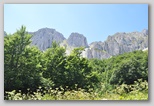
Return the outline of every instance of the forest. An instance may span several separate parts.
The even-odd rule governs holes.
[[[66,48],[60,47],[58,43],[52,41],[52,46],[45,51],[41,51],[35,46],[31,46],[31,39],[32,35],[28,34],[25,26],[20,26],[22,27],[13,34],[7,34],[4,38],[4,100],[148,100],[148,51],[137,50],[135,51],[122,54],[106,59],[89,59],[81,57],[81,53],[84,49],[83,47],[75,48],[69,56],[65,54]]]

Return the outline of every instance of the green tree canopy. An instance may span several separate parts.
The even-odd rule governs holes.
[[[15,90],[13,89],[20,90],[25,90],[28,88],[34,89],[38,87],[40,84],[40,77],[39,72],[40,74],[39,63],[39,59],[41,55],[41,53],[36,47],[32,47],[30,46],[31,40],[30,41],[31,36],[26,31],[26,27],[22,26],[20,30],[16,30],[18,31],[12,35],[8,35],[4,37],[4,86],[5,90]]]

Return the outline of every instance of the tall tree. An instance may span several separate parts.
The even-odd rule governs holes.
[[[26,31],[26,27],[24,26],[22,26],[20,30],[16,30],[18,31],[12,35],[8,35],[4,37],[4,84],[5,90],[12,90],[16,89],[17,90],[19,89],[24,90],[28,88],[34,89],[38,86],[40,82],[39,78],[39,70],[40,70],[38,66],[41,53],[36,47],[30,47],[31,39],[30,41],[31,36]]]
[[[65,84],[63,83],[65,80],[65,69],[64,67],[66,62],[65,62],[66,60],[65,49],[61,47],[59,47],[59,46],[56,42],[52,42],[52,44],[51,48],[49,48],[44,52],[43,57],[42,65],[44,69],[43,73],[43,77],[44,77],[51,80],[55,85],[54,87],[57,87],[62,86]]]

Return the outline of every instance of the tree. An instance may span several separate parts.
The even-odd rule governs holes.
[[[63,86],[65,79],[66,76],[65,75],[66,71],[65,73],[65,69],[64,67],[66,62],[64,61],[66,61],[65,50],[64,48],[60,47],[59,46],[56,42],[52,42],[52,44],[51,48],[48,48],[44,53],[42,58],[45,60],[43,61],[42,62],[43,65],[41,66],[44,66],[43,77],[44,77],[51,80],[55,85],[54,87],[56,88],[57,87]]]
[[[119,85],[124,83],[127,84],[132,84],[139,79],[147,80],[148,78],[148,57],[147,53],[146,53],[142,51],[135,51],[131,53],[126,53],[122,55],[125,56],[125,59],[121,60],[118,64],[120,65],[115,69],[114,74],[110,81],[111,84],[119,84]],[[119,57],[115,58],[115,59],[119,59],[117,58]]]
[[[87,87],[94,87],[94,85],[98,83],[98,79],[95,73],[92,72],[92,68],[89,64],[89,63],[88,59],[81,57],[81,53],[84,48],[76,48],[72,51],[71,55],[68,56],[66,60],[66,64],[65,66],[66,70],[68,73],[68,75],[66,81],[67,86],[71,87],[70,88],[70,89],[74,89],[76,84],[78,85],[78,88],[90,89]]]
[[[41,52],[36,47],[32,47],[30,46],[31,40],[31,35],[29,35],[26,31],[26,27],[22,26],[20,30],[16,30],[18,31],[12,35],[8,35],[4,37],[4,85],[5,91],[15,90],[19,90],[26,91],[27,88],[34,89],[36,89],[40,84],[40,70],[41,72],[40,66],[41,68],[39,61],[40,61],[39,59],[41,55]]]
[[[65,54],[65,49],[61,47],[57,46],[50,46],[53,48],[50,48],[44,52],[43,58],[45,59],[42,66],[46,67],[46,68],[43,73],[43,75],[45,78],[49,78],[54,84],[53,88],[57,88],[62,87],[65,89],[66,86],[68,86],[67,89],[74,89],[77,87],[75,86],[76,84],[78,88],[87,88],[88,90],[88,86],[92,87],[94,84],[98,82],[98,80],[95,74],[96,73],[91,72],[92,70],[93,69],[89,66],[89,62],[88,59],[84,58],[83,58],[80,56],[83,49],[84,48],[76,48],[72,51],[71,55],[67,56]],[[53,44],[55,45],[54,42]]]

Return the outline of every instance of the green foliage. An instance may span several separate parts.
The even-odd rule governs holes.
[[[87,59],[82,57],[81,54],[84,48],[75,48],[70,55],[67,56],[65,53],[66,52],[65,48],[59,46],[56,42],[52,42],[51,48],[48,48],[46,51],[42,52],[36,47],[31,45],[31,36],[26,31],[26,29],[23,25],[20,30],[17,30],[17,32],[11,35],[6,35],[4,38],[4,93],[5,91],[4,99],[7,100],[107,100],[133,100],[148,100],[148,51],[137,51],[126,53],[106,59],[101,60],[97,59]]]
[[[68,78],[66,79],[67,83],[66,81],[67,86],[68,86],[72,89],[73,89],[75,84],[77,84],[79,88],[85,88],[85,90],[88,86],[93,87],[94,87],[94,85],[98,83],[98,79],[96,74],[94,73],[96,72],[92,72],[92,68],[93,67],[89,66],[89,62],[88,59],[80,57],[82,56],[80,56],[81,54],[81,50],[82,52],[83,48],[77,48],[73,50],[71,55],[66,58],[66,63],[65,68],[67,73],[68,71]]]
[[[97,59],[91,59],[90,62],[90,66],[94,67],[93,68],[93,71],[97,72],[97,75],[101,76],[99,77],[102,83],[106,84],[104,85],[113,84],[118,84],[120,85],[124,83],[127,84],[133,84],[135,80],[136,81],[141,78],[144,80],[148,81],[148,52],[138,51],[133,51],[135,52],[126,53],[116,56],[114,56],[108,59],[99,60]]]
[[[59,47],[59,43],[56,43],[56,41],[53,41],[51,47],[51,48],[55,48]]]
[[[99,100],[99,96],[98,98],[97,93],[91,92],[93,91],[87,92],[83,89],[79,88],[78,90],[65,91],[65,93],[64,93],[61,91],[51,90],[51,93],[49,94],[43,95],[45,96],[41,99],[44,100]],[[54,93],[55,93],[56,91],[56,95],[50,95]]]
[[[41,53],[38,49],[34,47],[30,47],[29,45],[31,41],[30,40],[31,36],[26,32],[26,29],[23,25],[20,30],[17,30],[17,32],[15,34],[4,37],[4,89],[8,91],[13,90],[25,90],[28,88],[34,89],[38,87],[40,84],[40,74],[39,74],[41,70],[40,69],[41,66],[39,62],[39,59],[41,55]]]
[[[94,72],[93,74],[91,71],[92,68],[87,64],[89,64],[87,59],[81,57],[80,55],[83,48],[77,48],[73,50],[71,55],[70,56],[66,56],[65,53],[65,49],[61,47],[57,46],[52,47],[54,48],[50,48],[44,52],[43,56],[44,62],[41,63],[45,65],[41,65],[47,68],[43,71],[43,76],[46,78],[48,78],[53,81],[54,85],[54,88],[60,87],[61,86],[65,88],[67,85],[68,87],[68,89],[74,89],[76,83],[80,88],[85,88],[89,86],[93,87],[94,83],[97,83],[98,81],[96,76]]]
[[[18,91],[18,92],[15,90],[9,92],[5,92],[6,95],[4,97],[5,100],[41,100],[42,99],[42,95],[40,91],[40,89],[36,89],[38,90],[35,92],[34,91],[32,95],[30,92],[26,93],[27,94],[20,92],[22,91]]]
[[[6,100],[148,100],[148,84],[147,82],[140,79],[133,84],[134,85],[129,85],[123,84],[119,86],[118,86],[111,91],[105,92],[101,94],[99,93],[101,92],[97,92],[93,89],[89,88],[89,89],[87,92],[85,89],[77,88],[77,86],[76,85],[76,90],[69,90],[65,91],[64,88],[60,87],[60,90],[59,88],[53,89],[52,88],[48,89],[43,89],[40,87],[35,91],[37,92],[30,93],[30,88],[29,91],[27,94],[23,93],[20,92],[22,91],[18,91],[18,92],[14,90],[10,92],[5,92],[6,94],[7,95],[3,98]],[[129,88],[130,89],[132,90],[129,92],[127,92]]]
[[[53,48],[50,48],[45,51],[43,55],[43,58],[41,58],[45,60],[43,61],[42,62],[42,66],[44,66],[43,77],[48,78],[53,81],[53,82],[55,85],[55,87],[61,86],[65,80],[66,78],[65,79],[66,75],[66,72],[64,67],[66,62],[65,49],[58,46],[54,46]]]
[[[35,92],[32,93],[34,94],[32,94],[28,92],[27,94],[23,93],[19,92],[21,91],[18,92],[14,90],[10,92],[6,92],[7,95],[3,98],[6,100],[97,100],[101,99],[99,98],[97,93],[96,93],[92,90],[90,89],[87,93],[84,89],[78,88],[76,89],[78,90],[65,91],[65,93],[63,88],[62,87],[59,91],[57,87],[57,89],[48,89],[47,91],[40,88]]]
[[[147,100],[148,98],[148,82],[142,79],[138,79],[138,80],[134,82],[135,83],[130,85],[124,84],[123,84],[119,86],[118,86],[114,89],[114,93],[119,95],[121,96],[117,99],[122,100]]]
[[[142,78],[144,80],[148,81],[148,56],[146,52],[140,51],[135,51],[131,53],[126,53],[122,55],[116,57],[114,61],[116,61],[117,62],[118,59],[119,63],[118,61],[118,65],[115,65],[116,63],[113,63],[113,64],[114,74],[110,80],[110,83],[113,84],[123,84],[121,83],[129,84],[133,84],[135,80],[136,82],[137,80]],[[125,58],[120,60],[122,61],[119,61],[120,59],[121,57]],[[114,65],[116,66],[115,68]]]

